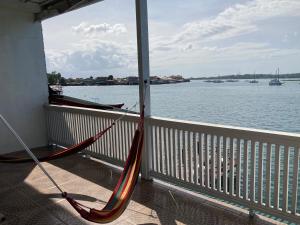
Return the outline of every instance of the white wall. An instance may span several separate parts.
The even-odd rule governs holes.
[[[11,7],[0,6],[0,112],[11,124],[27,144],[31,147],[43,146],[47,144],[47,139],[45,121],[45,116],[43,106],[47,101],[48,93],[47,87],[46,70],[41,22],[33,22],[33,13],[29,11]],[[23,149],[0,121],[0,154],[15,151]]]

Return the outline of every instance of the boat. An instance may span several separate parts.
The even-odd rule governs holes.
[[[223,80],[215,79],[217,80],[213,80],[210,82],[215,83],[224,83],[224,81]]]
[[[226,80],[226,82],[238,82],[240,80],[234,79],[230,79]]]
[[[251,84],[255,83],[259,83],[258,82],[256,79],[256,74],[254,72],[254,79],[249,81],[249,83],[253,83]]]
[[[101,104],[76,98],[68,96],[66,96],[62,94],[62,90],[53,90],[53,87],[49,86],[48,85],[49,94],[48,101],[49,99],[49,104],[60,105],[65,105],[70,106],[87,108],[94,109],[106,110],[125,111],[121,109],[124,105],[124,103],[118,104],[111,104],[109,105],[105,104]]]
[[[279,67],[276,71],[277,74],[277,78],[271,80],[269,83],[270,86],[281,86],[283,84],[279,79]]]

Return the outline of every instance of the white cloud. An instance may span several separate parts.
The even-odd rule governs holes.
[[[213,18],[191,22],[186,24],[182,27],[180,32],[170,39],[164,40],[157,40],[153,45],[155,50],[169,50],[172,48],[185,49],[187,45],[186,43],[192,44],[193,48],[198,44],[205,42],[209,42],[236,37],[254,32],[259,30],[258,22],[276,17],[285,16],[300,16],[300,0],[254,0],[243,4],[237,4],[226,9]]]
[[[110,71],[125,70],[134,70],[136,66],[135,50],[129,46],[121,45],[111,42],[89,39],[88,41],[84,41],[75,45],[72,50],[56,51],[47,51],[46,56],[48,71],[59,71],[63,73],[68,75],[75,74],[80,74],[85,75],[91,73],[109,73]]]
[[[79,34],[82,34],[86,36],[93,36],[101,34],[113,34],[118,35],[122,33],[126,33],[127,31],[127,29],[125,25],[123,24],[115,24],[113,25],[105,23],[99,24],[89,24],[85,22],[83,22],[76,26],[73,26],[72,29],[73,31]]]

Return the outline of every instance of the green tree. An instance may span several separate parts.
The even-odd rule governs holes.
[[[48,80],[48,84],[51,85],[59,84],[60,83],[61,75],[62,74],[55,72],[57,71],[53,71],[53,72],[47,74]]]
[[[113,75],[109,75],[108,78],[108,80],[113,80],[114,79]]]

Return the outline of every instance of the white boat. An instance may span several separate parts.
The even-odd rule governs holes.
[[[249,83],[258,83],[258,81],[256,79],[256,74],[254,72],[254,79],[249,81]]]
[[[281,86],[283,84],[279,79],[279,67],[276,71],[278,77],[274,79],[272,79],[269,83],[270,86]]]

